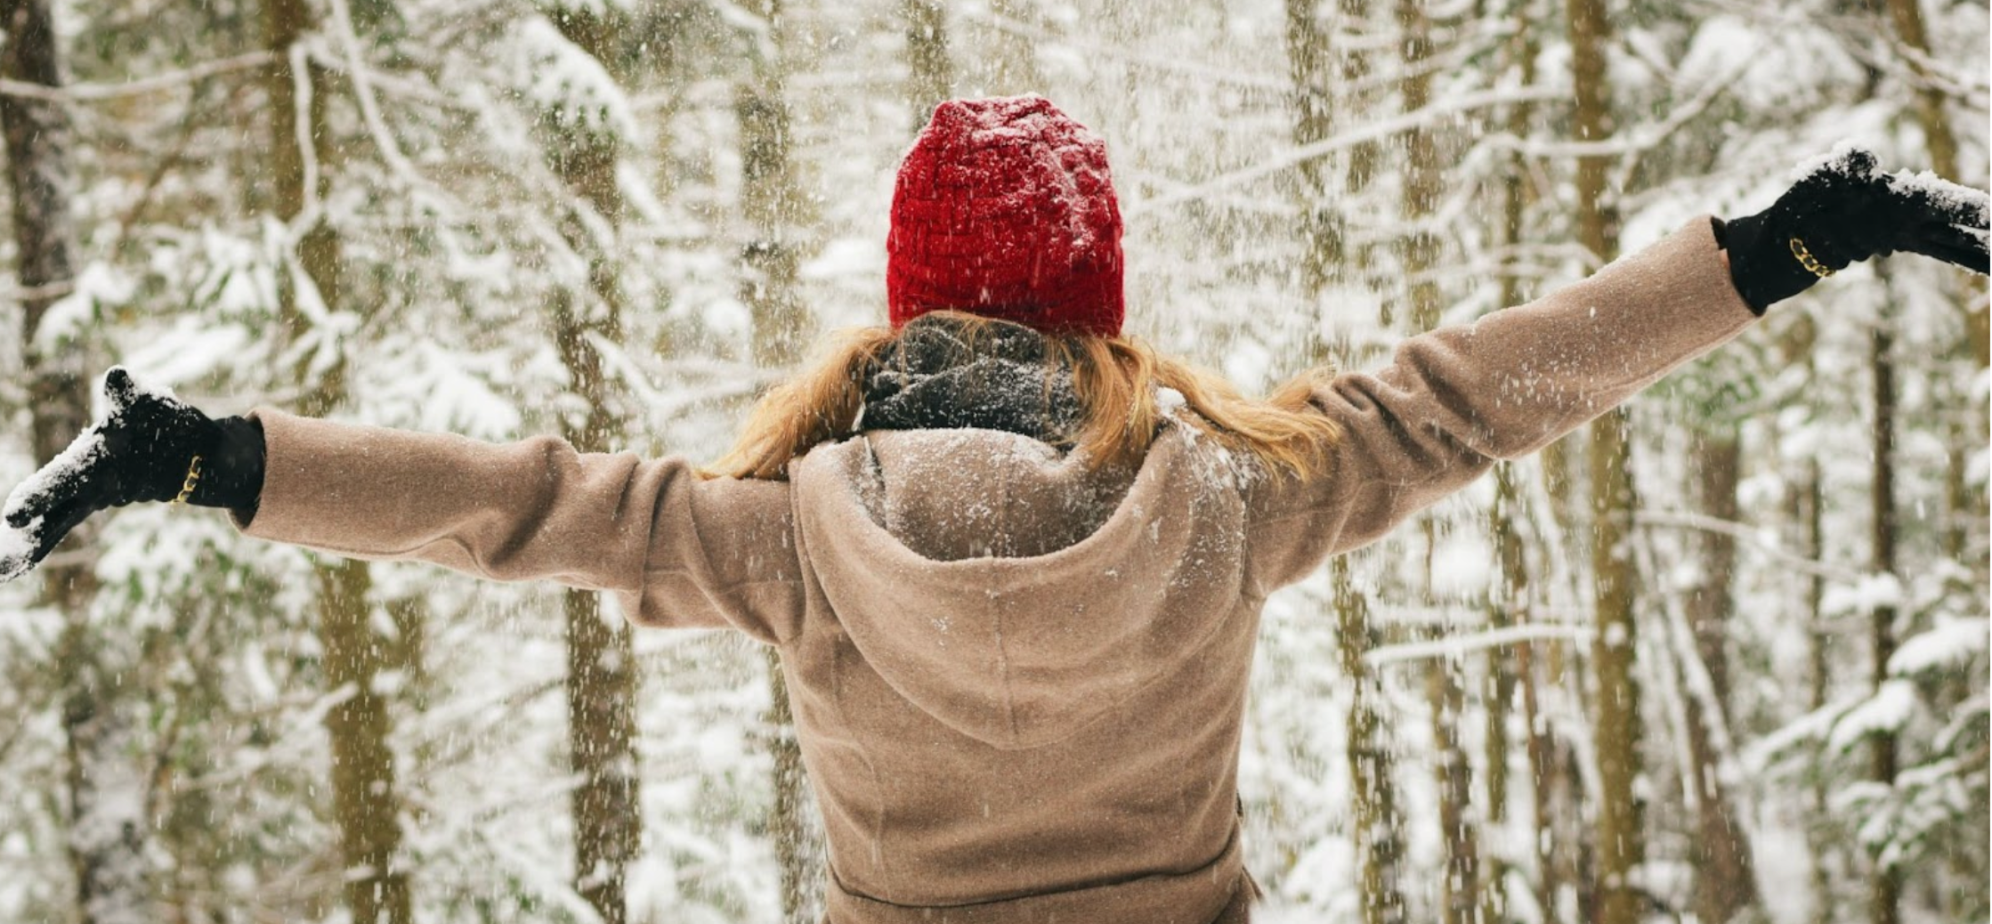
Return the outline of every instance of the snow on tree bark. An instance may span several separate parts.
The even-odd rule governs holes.
[[[1405,820],[1400,806],[1390,726],[1380,682],[1362,655],[1378,640],[1363,592],[1355,584],[1346,555],[1329,563],[1337,625],[1337,643],[1352,692],[1347,727],[1347,755],[1354,784],[1351,811],[1359,858],[1360,911],[1363,924],[1403,924],[1411,919],[1405,896]]]
[[[94,529],[86,527],[73,534],[68,547],[86,549],[78,559],[44,567],[44,598],[65,615],[55,654],[61,725],[66,754],[67,852],[74,881],[75,917],[82,924],[138,924],[153,919],[152,894],[146,851],[151,829],[145,810],[148,794],[133,703],[128,697],[134,653],[131,644],[115,636],[125,627],[92,619],[101,589],[95,575]],[[5,138],[17,282],[21,290],[23,363],[32,404],[31,445],[38,463],[55,458],[90,421],[89,377],[83,367],[87,352],[68,342],[45,352],[40,328],[51,307],[74,288],[76,233],[72,211],[71,124],[63,103],[7,93],[0,96],[0,129]],[[6,0],[0,11],[6,37],[0,52],[0,75],[11,81],[54,89],[66,85],[66,73],[51,0]]]
[[[1873,402],[1870,567],[1875,575],[1894,576],[1897,570],[1898,524],[1896,489],[1896,373],[1893,353],[1894,335],[1889,318],[1884,314],[1870,333],[1870,364]],[[1869,911],[1871,924],[1900,924],[1905,870],[1885,858],[1877,858],[1870,880]],[[1887,665],[1896,648],[1896,605],[1875,606],[1870,616],[1871,677],[1877,691],[1888,682]],[[1898,770],[1898,740],[1893,729],[1884,729],[1870,736],[1869,778],[1886,788],[1894,785]]]
[[[1032,13],[1032,4],[1026,0],[990,0],[980,40],[971,44],[980,47],[983,53],[969,63],[964,81],[965,94],[972,97],[1009,96],[1047,92],[1045,77],[1038,63],[1033,38],[1045,28]]]
[[[1350,826],[1356,857],[1357,904],[1363,924],[1398,924],[1408,920],[1405,817],[1401,808],[1388,707],[1380,679],[1362,655],[1379,641],[1363,591],[1356,586],[1349,561],[1345,556],[1329,563],[1331,601],[1337,622],[1336,647],[1350,691],[1346,721],[1346,755],[1352,784]],[[1338,51],[1330,40],[1330,27],[1318,17],[1317,4],[1304,0],[1286,0],[1285,19],[1293,139],[1302,145],[1327,138],[1334,130],[1334,67]],[[1366,249],[1351,254],[1345,246],[1344,229],[1335,205],[1331,165],[1317,159],[1304,162],[1295,192],[1302,211],[1302,282],[1314,303],[1331,287],[1364,274],[1370,257]],[[1366,187],[1378,153],[1373,146],[1361,149],[1345,168],[1343,182],[1351,191]],[[1318,322],[1310,325],[1304,360],[1311,366],[1327,366],[1333,359]],[[1341,51],[1344,73],[1364,66],[1361,52]],[[1359,19],[1344,8],[1342,25]]]
[[[603,606],[600,592],[570,588],[562,592],[567,665],[564,687],[567,703],[569,762],[576,781],[570,800],[574,834],[574,889],[606,924],[621,924],[628,915],[627,871],[640,849],[642,835],[636,743],[634,651],[628,625],[617,611]],[[543,119],[547,160],[573,197],[572,211],[559,222],[567,245],[587,263],[584,292],[563,285],[553,294],[552,315],[557,351],[580,409],[561,417],[562,437],[583,452],[612,452],[623,440],[623,423],[596,342],[620,343],[622,330],[621,260],[616,240],[625,207],[617,181],[621,141],[618,122],[568,117],[558,108]],[[561,36],[612,76],[621,21],[617,11],[577,5],[549,11]]]
[[[382,670],[383,641],[374,630],[371,571],[365,561],[324,559],[314,563],[318,625],[326,687],[336,698],[322,719],[332,748],[331,795],[338,829],[345,905],[355,924],[409,924],[413,916],[409,873],[401,864],[400,794],[397,790],[388,701],[375,682]],[[296,238],[298,272],[279,278],[279,318],[285,341],[295,344],[310,336],[310,315],[299,303],[308,299],[335,310],[343,305],[345,263],[335,227],[310,205],[324,197],[339,158],[327,113],[330,82],[319,66],[291,53],[314,30],[313,12],[305,0],[264,0],[264,42],[277,58],[264,83],[271,103],[267,117],[274,172],[273,204],[278,217],[288,222],[311,221]],[[325,414],[346,400],[346,354],[342,349],[329,364],[302,358],[291,371],[298,389],[297,409],[306,414]]]
[[[735,112],[740,131],[742,183],[741,206],[748,238],[742,249],[741,295],[753,318],[752,357],[758,369],[780,369],[797,363],[814,326],[797,290],[801,250],[801,218],[806,210],[793,165],[794,131],[787,97],[789,71],[782,0],[756,0],[752,7],[768,28],[755,44],[748,68],[735,88]],[[808,924],[820,918],[826,874],[820,831],[809,792],[780,654],[771,647],[764,656],[769,695],[764,742],[772,762],[773,804],[767,829],[776,853],[783,920],[789,924]],[[909,53],[924,49],[939,55],[940,69],[946,71],[946,47],[941,9],[909,0],[904,12],[929,14],[927,35],[916,37],[909,24]]]
[[[1329,138],[1334,128],[1335,84],[1331,58],[1333,51],[1327,27],[1319,18],[1319,5],[1311,0],[1285,0],[1285,38],[1294,114],[1293,141],[1301,147]],[[1310,159],[1299,166],[1301,261],[1303,285],[1316,296],[1342,274],[1346,258],[1344,218],[1329,191],[1330,171],[1323,159]]]
[[[1425,665],[1427,691],[1437,760],[1434,767],[1444,864],[1439,920],[1444,924],[1474,924],[1481,909],[1481,885],[1479,833],[1469,816],[1473,788],[1472,765],[1463,746],[1460,726],[1465,717],[1466,697],[1458,663],[1438,657]],[[1405,277],[1409,282],[1407,323],[1414,334],[1438,327],[1445,297],[1435,273],[1444,243],[1431,224],[1442,194],[1437,130],[1420,124],[1405,133],[1401,211],[1405,233],[1399,244]],[[1424,109],[1431,101],[1432,70],[1430,64],[1437,51],[1433,25],[1424,4],[1409,0],[1400,0],[1393,9],[1403,76],[1398,87],[1404,111]],[[1424,585],[1432,587],[1431,554],[1438,527],[1436,515],[1429,512],[1418,517],[1427,552]]]
[[[1520,754],[1531,788],[1543,773],[1537,762],[1535,703],[1532,642],[1524,641],[1511,648],[1504,646],[1490,650],[1482,688],[1486,706],[1485,730],[1487,807],[1485,814],[1487,830],[1503,840],[1514,824],[1509,815],[1511,751],[1510,721],[1519,704],[1523,718],[1524,744]],[[1500,463],[1494,470],[1496,494],[1487,522],[1500,572],[1500,585],[1487,596],[1488,627],[1492,631],[1533,622],[1529,569],[1516,512],[1518,500],[1512,463]],[[1481,917],[1484,922],[1505,921],[1510,913],[1509,874],[1516,858],[1496,850],[1489,851]],[[1547,866],[1543,862],[1544,828],[1531,816],[1529,832],[1538,874]],[[1539,894],[1538,907],[1548,907]]]
[[[1727,728],[1729,719],[1719,711],[1729,699],[1729,628],[1734,607],[1733,583],[1737,556],[1734,536],[1706,530],[1701,535],[1700,585],[1689,595],[1690,623],[1697,655],[1708,676],[1712,702],[1698,696],[1686,697],[1690,784],[1696,791],[1696,839],[1691,853],[1696,869],[1693,909],[1702,922],[1725,924],[1758,903],[1755,864],[1748,836],[1737,815],[1730,793],[1736,781],[1726,778],[1723,755],[1714,747],[1712,727]],[[1739,519],[1738,490],[1742,463],[1741,436],[1733,419],[1706,423],[1696,475],[1696,494],[1702,514],[1725,523]]]
[[[1638,507],[1632,482],[1628,415],[1622,407],[1605,413],[1590,425],[1591,561],[1597,631],[1592,657],[1597,683],[1595,734],[1600,791],[1596,817],[1598,860],[1598,924],[1637,924],[1643,915],[1646,899],[1643,871],[1645,840],[1637,786],[1642,770],[1640,744],[1643,737],[1640,694],[1635,668],[1636,600],[1639,577],[1630,549],[1633,511]],[[1572,130],[1579,142],[1603,142],[1613,136],[1612,90],[1607,78],[1609,23],[1605,0],[1567,0],[1574,99]],[[1576,223],[1579,240],[1600,265],[1617,257],[1618,219],[1607,188],[1608,155],[1592,155],[1576,158]]]
[[[937,104],[953,96],[955,77],[950,48],[946,6],[935,0],[901,0],[900,11],[905,27],[907,58],[910,69],[907,91],[909,107],[914,114],[914,128],[922,128]]]
[[[1511,649],[1496,649],[1489,654],[1487,692],[1488,829],[1497,832],[1509,827],[1508,811],[1509,723],[1511,710],[1520,708],[1524,731],[1521,765],[1526,769],[1532,808],[1527,829],[1535,886],[1532,898],[1548,920],[1554,920],[1554,897],[1557,893],[1551,825],[1547,723],[1540,713],[1535,642],[1522,642]],[[1487,520],[1502,580],[1498,591],[1489,594],[1489,624],[1494,630],[1535,620],[1529,565],[1522,530],[1521,499],[1515,463],[1502,462],[1495,465],[1495,499]],[[1509,262],[1500,275],[1498,309],[1522,304],[1526,299],[1515,261],[1515,247],[1524,240],[1528,189],[1521,152],[1512,149],[1505,157],[1499,184],[1500,202],[1494,234]],[[1526,23],[1527,4],[1515,3],[1512,33],[1500,48],[1500,67],[1523,87],[1535,84],[1536,44]],[[1510,906],[1508,865],[1516,858],[1490,851],[1484,921],[1507,920]],[[1525,101],[1512,104],[1505,115],[1507,133],[1517,138],[1529,137],[1533,106]]]

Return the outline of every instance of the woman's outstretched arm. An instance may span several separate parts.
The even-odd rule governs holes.
[[[1337,375],[1315,391],[1312,404],[1342,429],[1324,474],[1304,482],[1275,478],[1255,490],[1248,540],[1258,583],[1267,590],[1301,579],[1329,556],[1373,542],[1404,519],[1475,480],[1497,460],[1525,456],[1630,397],[1672,369],[1732,338],[1758,318],[1730,282],[1709,220],[1704,216],[1650,247],[1528,305],[1493,312],[1469,324],[1447,327],[1404,340],[1388,364],[1372,372]]]
[[[113,414],[77,441],[85,449],[15,492],[5,518],[37,560],[90,511],[140,500],[169,500],[182,489],[189,456],[254,438],[255,483],[218,495],[188,496],[190,501],[229,508],[237,525],[250,535],[359,558],[426,561],[502,582],[539,579],[616,593],[628,618],[645,625],[736,628],[770,644],[788,637],[800,615],[802,595],[786,483],[702,479],[683,459],[641,460],[631,454],[582,454],[560,439],[542,437],[508,444],[308,419],[264,408],[245,418],[212,421],[169,396],[116,397],[130,380],[117,369],[107,378]],[[194,483],[240,472],[209,457]],[[0,560],[0,578],[26,568]],[[233,431],[220,437],[202,435],[221,427]]]
[[[266,435],[265,478],[254,519],[237,521],[246,534],[361,558],[422,560],[500,582],[539,579],[616,593],[628,617],[645,626],[734,627],[768,643],[784,640],[799,617],[802,597],[787,483],[704,478],[683,458],[643,460],[631,453],[580,453],[558,437],[538,437],[497,445],[457,436],[335,423],[264,409],[251,414]]]
[[[1402,520],[1471,482],[1498,460],[1526,456],[1620,403],[1677,367],[1736,336],[1768,307],[1854,261],[1895,250],[1917,251],[1985,273],[1985,194],[1920,178],[1875,177],[1872,158],[1857,150],[1824,162],[1764,213],[1727,223],[1701,216],[1652,246],[1530,304],[1407,339],[1390,362],[1372,373],[1338,375],[1314,392],[1312,404],[1342,427],[1343,438],[1331,451],[1326,474],[1308,481],[1270,480],[1254,488],[1250,532],[1255,584],[1264,591],[1299,580],[1329,556],[1373,542]]]

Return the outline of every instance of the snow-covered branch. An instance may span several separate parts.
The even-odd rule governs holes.
[[[1860,576],[1843,565],[1834,565],[1801,557],[1785,551],[1773,540],[1768,539],[1748,525],[1698,514],[1673,511],[1640,511],[1635,516],[1635,522],[1641,526],[1698,530],[1728,535],[1753,547],[1774,560],[1811,575],[1837,580],[1845,580]]]
[[[1270,177],[1308,162],[1366,142],[1376,141],[1466,112],[1518,103],[1562,100],[1566,94],[1552,88],[1531,86],[1519,88],[1466,93],[1396,117],[1366,124],[1313,143],[1297,146],[1276,154],[1254,165],[1219,175],[1182,191],[1130,204],[1123,210],[1130,219],[1144,218],[1172,207],[1204,198],[1239,185]]]
[[[1473,651],[1539,640],[1563,640],[1588,641],[1595,633],[1594,628],[1587,625],[1534,623],[1456,635],[1423,641],[1380,646],[1364,654],[1364,661],[1373,666],[1439,657],[1456,658]]]
[[[222,74],[268,66],[280,58],[270,51],[257,51],[214,61],[181,70],[163,73],[118,84],[73,84],[56,89],[34,83],[0,78],[0,95],[63,102],[101,102],[148,94],[176,88]]]

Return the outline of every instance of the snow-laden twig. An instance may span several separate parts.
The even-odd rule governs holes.
[[[101,102],[167,90],[221,74],[266,66],[279,59],[273,51],[257,51],[218,60],[184,69],[137,79],[121,84],[77,84],[61,87],[52,87],[18,80],[0,79],[0,96],[35,99],[59,102]]]
[[[1699,813],[1702,803],[1702,790],[1691,744],[1691,716],[1681,689],[1680,677],[1669,658],[1673,653],[1671,631],[1664,640],[1656,640],[1650,631],[1637,634],[1634,664],[1642,689],[1658,693],[1658,707],[1667,724],[1666,733],[1653,736],[1666,744],[1665,750],[1673,757],[1684,807],[1689,813]],[[1650,542],[1641,542],[1642,573],[1654,575]],[[1662,608],[1671,612],[1675,599],[1663,590]]]
[[[1179,192],[1133,203],[1123,210],[1127,217],[1134,218],[1207,197],[1235,186],[1269,177],[1340,150],[1408,131],[1462,112],[1523,102],[1538,102],[1562,99],[1564,94],[1550,87],[1525,87],[1463,94],[1392,118],[1366,124],[1319,141],[1291,148],[1256,164],[1216,176]]]
[[[1479,145],[1504,150],[1513,150],[1534,158],[1564,158],[1635,155],[1655,147],[1704,111],[1724,93],[1730,89],[1751,63],[1746,61],[1718,78],[1710,81],[1694,96],[1671,111],[1660,122],[1643,124],[1626,133],[1601,141],[1534,141],[1505,132],[1491,133],[1480,140]]]
[[[1992,87],[1982,68],[1957,66],[1932,57],[1928,52],[1911,47],[1891,28],[1877,29],[1878,22],[1870,12],[1850,7],[1846,13],[1829,13],[1785,5],[1768,5],[1746,0],[1730,2],[1699,0],[1698,5],[1705,7],[1704,16],[1717,13],[1757,24],[1769,30],[1783,30],[1803,26],[1835,39],[1840,50],[1860,64],[1886,75],[1903,78],[1913,87],[1930,87],[1969,105],[1983,108],[1983,94]]]
[[[348,0],[332,0],[331,5],[339,42],[362,117],[383,159],[392,171],[412,188],[428,190],[444,201],[455,201],[448,193],[422,176],[404,154],[381,114],[371,81],[371,72],[362,59],[358,37],[353,25]]]
[[[76,280],[72,278],[33,286],[16,286],[0,291],[0,301],[24,301],[44,299],[57,299],[72,293],[76,290]]]
[[[319,195],[320,170],[312,131],[310,114],[313,101],[314,87],[309,75],[309,62],[302,42],[292,44],[287,52],[293,83],[293,129],[302,165],[304,199],[299,215],[291,217],[294,224],[288,235],[292,248],[302,235],[301,229],[312,227],[318,219],[321,205]]]
[[[474,113],[475,109],[464,101],[422,81],[388,71],[373,69],[369,75],[370,85],[392,98],[404,99],[453,112]],[[335,70],[345,73],[345,65],[339,62]]]
[[[1844,696],[1790,721],[1754,741],[1741,756],[1744,768],[1753,776],[1764,777],[1773,771],[1780,755],[1808,741],[1823,743],[1826,737],[1842,716],[1866,699],[1865,692],[1849,696]]]
[[[236,753],[226,762],[217,760],[201,771],[185,775],[174,783],[179,793],[210,791],[239,784],[274,766],[294,765],[320,745],[317,736],[327,713],[356,696],[358,687],[350,682],[330,691],[306,691],[288,694],[277,700],[239,714],[238,719],[268,721],[274,730],[273,737],[259,746],[246,749],[246,753]]]
[[[1378,603],[1372,607],[1379,623],[1394,626],[1445,628],[1465,625],[1485,614],[1478,607],[1452,606],[1416,606]],[[1579,607],[1546,605],[1531,606],[1531,613],[1544,620],[1560,620],[1555,624],[1568,625],[1581,623],[1588,618],[1588,611]]]
[[[1137,54],[1118,48],[1076,41],[1069,35],[1052,32],[1030,23],[1001,15],[985,8],[963,8],[962,14],[965,19],[986,25],[998,31],[1028,39],[1041,46],[1061,46],[1083,52],[1090,57],[1136,65],[1158,72],[1183,75],[1197,80],[1282,93],[1291,91],[1292,83],[1275,76],[1261,76],[1238,69],[1213,66],[1185,60]]]
[[[1459,657],[1468,652],[1541,639],[1562,639],[1588,641],[1595,633],[1594,628],[1587,625],[1534,623],[1448,636],[1424,641],[1379,646],[1363,654],[1364,663],[1373,666],[1439,657]]]
[[[1642,511],[1635,514],[1635,523],[1639,526],[1698,530],[1728,535],[1751,546],[1771,559],[1811,575],[1841,581],[1862,576],[1843,565],[1832,565],[1795,555],[1785,551],[1744,524],[1699,514],[1671,511]]]
[[[1723,701],[1697,645],[1693,631],[1687,620],[1679,594],[1663,589],[1661,610],[1665,617],[1669,638],[1687,695],[1693,699],[1701,714],[1700,719],[1716,757],[1719,780],[1730,787],[1739,787],[1743,781],[1742,769],[1723,707]],[[1640,542],[1649,574],[1662,574],[1659,560],[1650,540]]]
[[[744,375],[735,374],[724,378],[721,384],[693,390],[680,385],[667,389],[655,385],[622,346],[599,332],[590,330],[584,333],[584,339],[601,359],[606,370],[635,394],[648,416],[661,421],[672,420],[693,406],[753,396],[766,386],[782,380],[793,370],[785,368],[755,369]]]
[[[1592,724],[1580,698],[1570,685],[1581,682],[1577,671],[1567,670],[1560,682],[1554,681],[1538,687],[1538,716],[1550,729],[1551,736],[1567,745],[1574,759],[1571,764],[1576,770],[1580,794],[1576,800],[1579,805],[1598,800],[1603,790]]]
[[[1891,32],[1888,36],[1888,53],[1884,54],[1862,42],[1849,43],[1846,47],[1849,54],[1864,65],[1901,78],[1911,87],[1934,90],[1965,105],[1982,109],[1989,86],[1986,79],[1978,73],[1952,68],[1921,50],[1911,47]]]
[[[1756,815],[1743,762],[1728,724],[1722,698],[1703,658],[1685,613],[1682,597],[1670,587],[1662,586],[1659,593],[1666,639],[1654,648],[1670,654],[1679,671],[1669,672],[1664,664],[1654,667],[1669,697],[1669,713],[1682,730],[1680,755],[1685,783],[1685,802],[1692,811],[1698,809],[1702,795],[1699,772],[1687,747],[1688,722],[1698,722],[1706,735],[1718,785],[1733,804],[1733,815],[1745,840],[1754,848],[1760,832],[1753,824]],[[1663,574],[1659,556],[1650,535],[1642,534],[1634,536],[1643,571],[1648,574]],[[1686,708],[1686,700],[1692,700],[1697,709],[1691,713]]]

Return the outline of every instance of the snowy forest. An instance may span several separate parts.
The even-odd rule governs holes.
[[[1260,394],[1309,367],[1363,368],[1405,336],[1531,300],[1706,214],[1737,217],[1767,207],[1804,163],[1852,141],[1883,163],[1987,187],[1992,18],[1977,0],[1444,0],[970,0],[1,0],[0,99],[11,232],[0,241],[0,489],[24,480],[102,410],[98,378],[119,362],[217,416],[258,407],[497,440],[556,433],[581,448],[715,459],[753,401],[834,329],[882,323],[887,210],[897,160],[942,98],[1041,93],[1106,138],[1126,219],[1128,330]],[[1277,923],[1984,922],[1992,912],[1988,783],[1989,303],[1985,281],[1935,261],[1899,256],[1859,265],[1772,310],[1741,338],[1540,454],[1495,473],[1268,603],[1247,715],[1241,777],[1247,864],[1267,894],[1254,916]],[[0,588],[0,922],[816,922],[824,855],[773,654],[735,634],[629,630],[613,604],[588,591],[475,582],[430,566],[362,563],[242,538],[216,511],[150,504],[95,517],[32,577]]]

